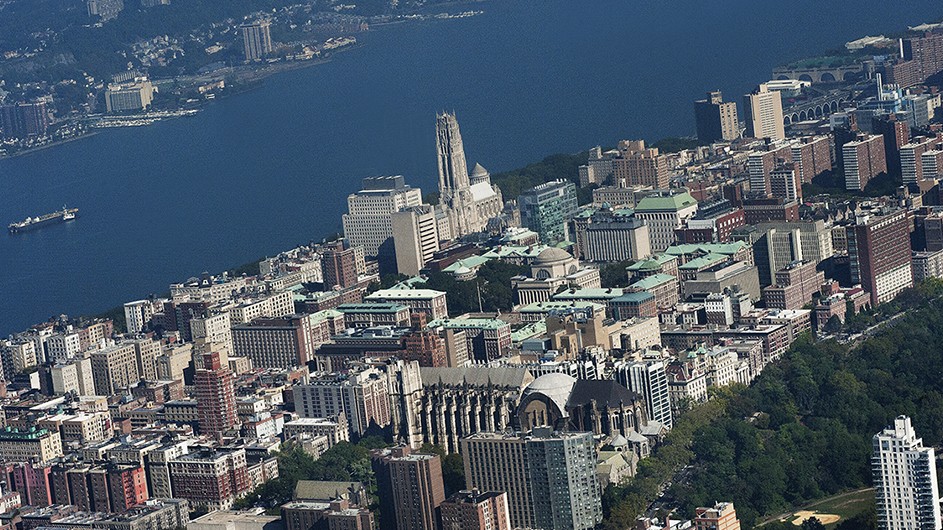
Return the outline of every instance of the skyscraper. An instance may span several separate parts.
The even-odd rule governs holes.
[[[735,102],[723,102],[722,94],[719,90],[709,92],[706,99],[695,101],[694,107],[697,132],[697,137],[700,143],[705,144],[723,140],[729,141],[737,139],[740,135],[737,109]]]
[[[784,122],[781,96],[778,91],[770,91],[766,84],[760,84],[754,92],[744,95],[744,106],[746,126],[746,137],[769,138],[776,140],[785,140]]]
[[[398,273],[413,276],[418,275],[420,271],[439,249],[439,240],[436,216],[432,206],[422,205],[401,210],[392,215],[392,222],[394,246]]]
[[[523,225],[538,233],[542,243],[550,245],[563,241],[567,239],[566,221],[575,214],[578,208],[578,203],[575,185],[571,182],[560,180],[541,184],[522,193],[518,198],[518,203],[521,209],[521,220]]]
[[[449,218],[450,234],[451,238],[456,238],[483,230],[489,218],[496,216],[500,213],[503,206],[503,199],[499,188],[491,185],[490,176],[484,168],[479,165],[475,166],[473,184],[470,178],[464,147],[457,119],[454,113],[443,112],[437,115],[436,122],[437,151],[440,203]]]
[[[929,530],[941,530],[940,500],[937,483],[935,454],[933,448],[923,446],[922,439],[917,438],[908,416],[898,416],[893,424],[873,437],[873,447],[872,466],[877,506],[878,525],[881,530],[902,530],[906,529]]]
[[[203,355],[203,369],[197,370],[194,381],[198,415],[198,424],[201,434],[219,437],[223,433],[236,425],[236,411],[233,373],[228,368],[221,365],[219,354],[214,352]]]
[[[325,289],[330,289],[336,286],[344,287],[350,287],[356,284],[358,280],[358,276],[356,266],[355,248],[345,248],[342,242],[339,241],[325,246],[322,252],[322,271]]]
[[[240,27],[243,39],[245,60],[248,62],[260,60],[272,51],[272,44],[270,30],[270,21],[263,20],[253,23],[245,24]]]
[[[601,496],[600,487],[595,475],[595,462],[596,458],[592,433],[556,433],[547,428],[538,428],[527,434],[478,433],[462,440],[462,452],[467,486],[484,491],[505,491],[508,495],[508,507],[512,527],[539,528],[547,530],[566,529],[577,530],[593,528],[602,521]]]
[[[856,140],[847,143],[842,146],[842,155],[844,167],[845,186],[847,190],[864,190],[868,182],[879,175],[887,172],[886,156],[884,146],[884,138],[880,135],[865,135]]]

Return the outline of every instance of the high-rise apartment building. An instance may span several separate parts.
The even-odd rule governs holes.
[[[192,318],[189,322],[193,344],[193,356],[195,368],[201,368],[204,354],[213,352],[218,354],[222,365],[227,367],[229,358],[233,353],[233,346],[231,329],[232,323],[231,314],[227,311],[215,313],[208,313]]]
[[[481,492],[477,490],[463,490],[449,497],[440,507],[443,530],[511,530],[511,526],[507,504],[507,492]]]
[[[920,159],[920,167],[923,178],[928,179],[943,179],[943,150],[936,148],[922,153]]]
[[[330,289],[336,286],[344,288],[356,285],[358,280],[358,274],[356,260],[356,249],[352,247],[346,249],[342,240],[323,246],[321,263],[325,289]]]
[[[940,500],[937,482],[935,451],[932,447],[923,447],[922,439],[917,438],[908,416],[898,416],[893,424],[873,437],[872,470],[877,505],[878,527],[883,530],[941,530]]]
[[[130,302],[123,304],[126,324],[126,329],[128,333],[138,333],[144,330],[149,323],[155,312],[152,300],[140,300]]]
[[[426,205],[422,205],[404,209],[392,215],[393,238],[396,257],[397,273],[412,276],[418,275],[420,271],[439,249],[439,241],[436,214],[433,207]]]
[[[245,61],[250,62],[260,60],[273,51],[270,28],[271,24],[269,20],[262,20],[256,22],[242,25],[240,28],[243,39]]]
[[[319,323],[321,316],[315,313],[291,315],[277,318],[262,318],[232,328],[233,350],[235,357],[249,357],[254,367],[271,368],[285,368],[304,365],[313,358],[318,346],[326,339],[321,335]]]
[[[219,356],[216,352],[203,355],[203,368],[196,371],[194,382],[197,402],[199,433],[213,437],[218,437],[235,426],[237,422],[235,398],[234,379],[232,371],[226,366],[221,365]]]
[[[571,182],[560,180],[541,184],[521,194],[518,199],[518,204],[521,210],[521,221],[523,225],[538,233],[543,243],[550,245],[566,240],[567,236],[566,221],[575,214],[578,208],[578,203],[575,185]]]
[[[802,189],[799,175],[794,164],[788,163],[779,166],[770,172],[770,196],[782,199],[785,201],[802,201]]]
[[[921,36],[900,39],[900,56],[905,61],[913,61],[918,82],[922,82],[943,70],[943,34],[928,32]]]
[[[756,138],[768,138],[776,140],[785,140],[784,120],[781,96],[778,91],[770,91],[766,84],[760,84],[754,92],[744,95],[743,99],[746,125],[746,136]]]
[[[91,353],[91,365],[96,395],[107,396],[116,394],[139,382],[141,378],[139,373],[136,352],[134,343],[129,342],[113,345]]]
[[[706,99],[696,101],[694,105],[697,133],[697,137],[700,143],[707,144],[719,141],[729,141],[737,139],[740,135],[738,115],[735,102],[723,102],[721,90],[709,92]]]
[[[911,262],[910,228],[912,223],[910,213],[904,209],[893,213],[881,216],[859,215],[854,226],[847,228],[847,240],[852,282],[860,284],[870,294],[873,306],[893,299],[900,291],[913,285]]]
[[[667,157],[660,154],[658,148],[646,148],[644,140],[621,140],[618,145],[619,156],[612,159],[613,175],[614,182],[617,186],[624,187],[646,186],[656,189],[665,189],[669,187],[670,172]]]
[[[872,117],[872,133],[883,136],[887,171],[893,175],[901,175],[901,148],[910,143],[910,124],[903,114],[886,114]]]
[[[799,181],[804,184],[809,183],[817,176],[832,170],[833,161],[832,150],[832,139],[826,135],[818,136],[804,137],[790,146],[792,157],[792,161],[798,174]]]
[[[422,202],[421,190],[406,185],[403,176],[390,176],[386,177],[370,177],[363,179],[363,189],[348,196],[348,212],[342,218],[345,235],[351,246],[363,246],[366,256],[378,256],[382,254],[393,257],[393,239],[392,214],[408,207],[419,206]]]
[[[168,466],[172,489],[174,497],[186,499],[195,507],[204,507],[211,511],[229,509],[236,499],[246,494],[252,487],[247,465],[245,448],[216,450],[204,449],[184,455],[169,461]]]
[[[595,451],[592,433],[558,433],[546,428],[538,428],[527,434],[478,433],[462,440],[462,450],[467,486],[484,491],[507,491],[510,519],[513,527],[580,530],[593,528],[602,521],[600,485],[595,475]]]
[[[669,430],[673,425],[673,421],[666,372],[664,363],[660,361],[647,361],[645,362],[618,362],[615,367],[615,380],[627,388],[643,396],[645,400],[649,419],[660,422]]]
[[[124,112],[145,110],[150,107],[156,90],[150,80],[145,77],[138,77],[126,82],[109,84],[105,93],[106,108],[107,112]]]
[[[414,453],[407,446],[377,450],[372,453],[372,464],[377,477],[378,495],[385,501],[381,503],[381,519],[387,518],[383,528],[395,528],[399,530],[435,530],[440,528],[440,506],[445,499],[444,485],[442,477],[441,460],[437,455]],[[390,520],[395,521],[395,525],[390,525]]]
[[[292,388],[296,413],[305,418],[333,418],[340,414],[344,414],[351,432],[361,436],[372,426],[385,427],[391,423],[391,414],[388,379],[386,373],[373,368],[340,376],[326,376],[313,378],[306,384],[296,386]]]
[[[924,153],[931,152],[940,147],[940,140],[937,138],[918,137],[901,146],[900,151],[901,173],[902,179],[905,184],[915,183],[926,178],[935,178],[934,176],[924,175],[924,166],[923,157]]]
[[[870,180],[887,171],[883,135],[863,135],[857,140],[846,143],[842,147],[842,153],[844,168],[845,186],[847,190],[859,191],[864,190]]]

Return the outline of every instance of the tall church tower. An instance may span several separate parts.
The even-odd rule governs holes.
[[[482,224],[471,188],[463,144],[457,119],[454,113],[443,112],[437,115],[436,125],[440,202],[448,212],[451,236],[455,238],[481,231]]]

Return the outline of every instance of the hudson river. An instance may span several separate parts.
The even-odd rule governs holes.
[[[196,116],[141,128],[116,130],[0,163],[0,224],[51,211],[65,205],[81,208],[78,221],[13,236],[0,235],[0,335],[12,333],[56,314],[92,314],[131,300],[166,291],[168,284],[206,271],[217,272],[338,230],[347,194],[357,189],[362,176],[404,173],[409,183],[431,192],[435,187],[434,114],[440,109],[457,111],[469,159],[495,172],[516,167],[556,152],[571,152],[628,138],[693,134],[692,101],[716,87],[736,101],[755,84],[767,80],[776,64],[837,48],[858,37],[895,31],[941,17],[939,0],[915,0],[902,4],[883,0],[767,2],[763,1],[503,0],[454,7],[450,10],[483,9],[484,15],[462,19],[403,24],[378,29],[357,37],[366,46],[337,56],[331,63],[274,76],[254,91],[218,101]]]

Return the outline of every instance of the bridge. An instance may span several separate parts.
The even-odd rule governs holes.
[[[829,83],[854,81],[863,75],[867,77],[868,73],[865,66],[861,64],[846,65],[834,67],[830,66],[824,66],[804,68],[791,68],[781,67],[773,70],[773,77],[777,80],[781,80],[792,79],[814,83]]]
[[[784,125],[788,125],[808,120],[813,120],[827,116],[842,109],[845,102],[850,100],[850,96],[843,92],[841,93],[834,93],[801,102],[796,105],[783,109],[784,121]]]

